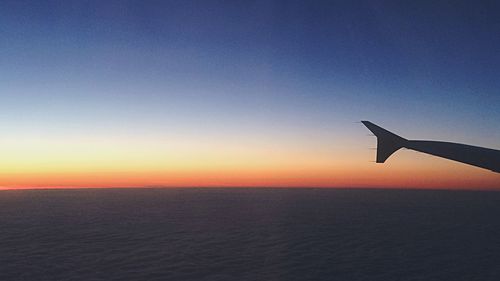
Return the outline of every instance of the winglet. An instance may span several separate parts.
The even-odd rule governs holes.
[[[406,145],[407,140],[399,136],[376,125],[368,121],[361,121],[377,138],[377,154],[376,163],[383,163],[395,152]]]

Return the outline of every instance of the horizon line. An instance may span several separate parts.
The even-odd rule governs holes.
[[[113,186],[95,187],[97,186],[89,187],[68,186],[30,187],[8,187],[0,186],[0,191],[23,191],[44,190],[88,190],[119,189],[123,190],[128,189],[330,189],[353,190],[414,190],[429,191],[473,191],[500,192],[500,187],[496,188],[481,187],[475,188],[466,188],[452,187],[448,188],[442,187],[384,187],[376,186],[378,187],[354,186],[348,187],[326,186]]]

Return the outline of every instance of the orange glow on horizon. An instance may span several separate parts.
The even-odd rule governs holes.
[[[396,172],[392,169],[385,169],[381,166],[373,169],[366,169],[359,172],[346,169],[326,170],[299,170],[234,170],[219,171],[215,170],[179,171],[159,171],[95,172],[40,173],[1,175],[0,180],[4,189],[29,188],[67,188],[130,187],[288,187],[377,188],[427,188],[450,189],[500,189],[498,183],[498,176],[492,173],[477,171],[461,177],[454,177],[441,171],[429,171],[425,174],[420,172],[418,176],[408,177],[405,171]]]
[[[500,174],[453,162],[406,151],[399,152],[384,164],[369,163],[374,157],[374,152],[353,146],[349,148],[339,143],[320,146],[300,143],[256,142],[231,142],[221,143],[216,141],[199,143],[176,140],[160,141],[138,140],[128,141],[110,140],[106,141],[90,140],[75,142],[44,140],[21,142],[4,140],[4,147],[11,148],[0,152],[4,156],[0,162],[0,189],[42,188],[129,187],[308,187],[369,188],[427,188],[450,189],[500,189]],[[340,152],[336,147],[345,147]]]

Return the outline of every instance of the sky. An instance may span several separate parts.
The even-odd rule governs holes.
[[[0,188],[67,187],[199,187],[208,186],[301,187],[355,187],[500,189],[500,174],[408,150],[397,151],[385,164],[374,164],[376,140],[358,120],[369,120],[407,138],[450,141],[500,149],[500,35],[500,3],[493,1],[188,1],[0,1]]]

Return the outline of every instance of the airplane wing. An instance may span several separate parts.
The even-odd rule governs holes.
[[[397,135],[381,127],[376,125],[369,121],[361,121],[377,138],[377,152],[376,163],[383,163],[395,152],[401,148],[405,148],[444,158],[471,165],[500,173],[500,150],[449,142],[421,140],[408,140]]]

